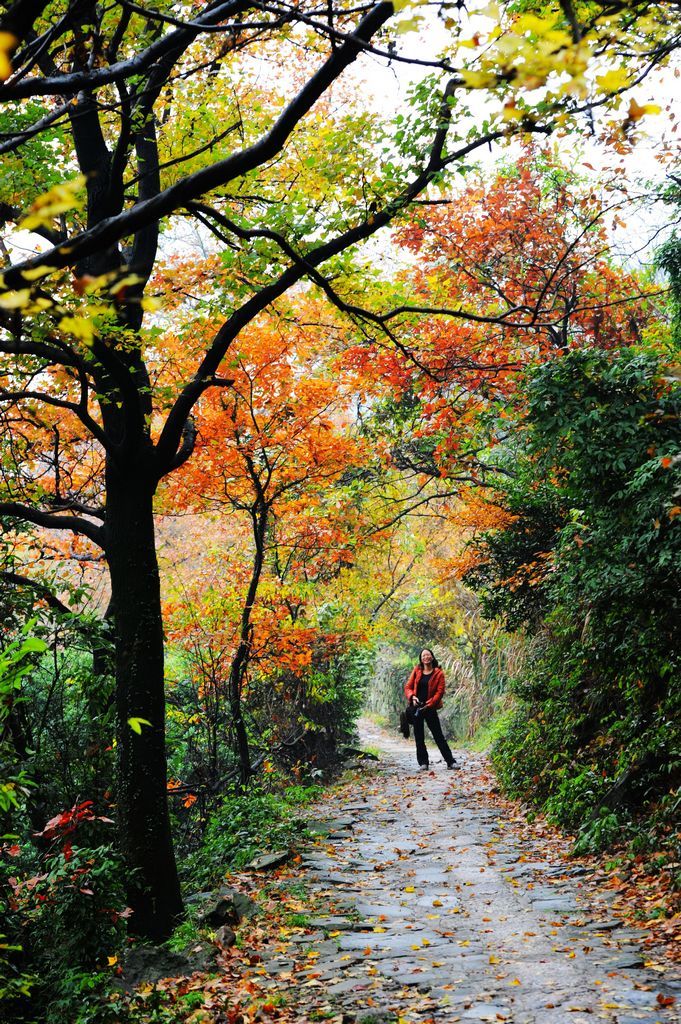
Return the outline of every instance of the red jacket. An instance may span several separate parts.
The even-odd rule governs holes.
[[[427,708],[439,709],[442,705],[442,700],[445,690],[445,679],[443,670],[438,666],[433,671],[428,684],[428,696],[427,700],[423,706]],[[419,664],[413,670],[405,686],[405,695],[409,703],[412,696],[416,696],[418,691],[418,686],[423,670]]]

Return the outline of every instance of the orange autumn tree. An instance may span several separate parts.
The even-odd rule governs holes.
[[[11,400],[14,380],[11,374],[0,374],[0,489],[10,510],[40,499],[45,510],[30,526],[12,518],[3,522],[0,582],[11,588],[21,588],[23,595],[59,611],[67,611],[62,599],[68,594],[75,601],[74,591],[90,582],[90,571],[94,562],[102,560],[95,541],[101,524],[100,506],[103,489],[104,453],[96,438],[97,424],[93,421],[93,433],[84,433],[80,414],[83,397],[83,385],[76,374],[67,373],[62,366],[51,365],[27,374],[22,391],[23,403]],[[43,528],[49,521],[70,522],[69,512],[76,508],[84,518],[77,529],[52,532]],[[44,401],[43,391],[52,389],[59,395],[51,402]]]
[[[194,634],[198,627],[205,647],[204,616],[210,617],[212,641],[222,652],[221,663],[212,684],[219,692],[216,698],[228,704],[238,749],[242,782],[252,773],[248,735],[241,708],[248,663],[296,672],[310,665],[313,644],[320,642],[320,629],[305,624],[301,592],[333,576],[350,555],[357,517],[351,489],[343,486],[343,478],[365,458],[363,443],[348,428],[349,391],[329,372],[327,336],[335,325],[320,323],[320,312],[313,302],[302,299],[297,309],[281,309],[261,319],[242,335],[229,360],[229,379],[200,403],[196,420],[197,439],[194,459],[169,480],[163,497],[173,506],[221,521],[225,516],[233,545],[236,538],[242,560],[228,578],[206,588],[201,579],[191,595],[202,610],[199,617],[174,603],[176,634],[197,647]]]
[[[611,349],[638,340],[643,316],[658,288],[645,286],[640,277],[612,263],[609,223],[620,218],[630,201],[609,178],[588,185],[563,165],[557,152],[527,146],[517,162],[502,164],[491,177],[481,174],[458,195],[448,194],[424,208],[396,233],[397,242],[417,261],[404,270],[393,297],[394,307],[376,319],[397,345],[358,346],[348,354],[348,364],[364,381],[374,378],[369,390],[384,403],[383,425],[387,427],[393,461],[397,468],[437,480],[457,480],[463,485],[485,483],[490,474],[490,441],[479,417],[499,402],[511,399],[523,368],[589,343]]]
[[[648,296],[656,289],[644,286],[640,278],[617,267],[612,260],[608,221],[621,216],[629,200],[608,180],[586,186],[549,151],[526,150],[515,164],[507,163],[492,176],[482,176],[458,196],[444,193],[440,202],[425,207],[396,236],[412,257],[392,293],[393,309],[379,321],[391,335],[386,345],[357,345],[344,357],[360,388],[367,394],[365,428],[383,444],[394,494],[394,517],[431,510],[452,542],[437,575],[442,585],[453,587],[477,557],[464,545],[475,531],[507,524],[511,519],[496,495],[495,486],[511,468],[501,464],[495,449],[512,429],[520,402],[516,389],[526,367],[557,358],[570,349],[594,344],[613,349],[636,341],[652,304]],[[517,587],[534,587],[548,570],[548,559],[540,554],[517,580]]]

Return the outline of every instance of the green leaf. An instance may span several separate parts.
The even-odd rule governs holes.
[[[128,724],[133,731],[139,735],[141,735],[143,726],[151,727],[151,723],[146,719],[139,717],[132,717],[127,720]]]
[[[30,652],[43,653],[48,649],[48,645],[41,639],[33,637],[30,637],[23,641],[21,649],[21,654]]]

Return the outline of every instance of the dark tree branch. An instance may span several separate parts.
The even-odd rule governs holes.
[[[180,47],[184,51],[201,32],[203,27],[208,27],[243,9],[243,3],[234,0],[226,2],[217,2],[209,5],[205,13],[195,20],[200,27],[182,28],[158,39],[144,51],[134,57],[106,67],[90,69],[47,78],[30,78],[13,85],[11,81],[0,86],[0,100],[14,100],[41,95],[54,95],[65,96],[74,95],[83,89],[91,91],[106,85],[141,75],[163,57]],[[39,2],[29,6],[41,8],[47,5]]]
[[[48,605],[54,610],[64,614],[73,615],[72,611],[58,598],[47,585],[18,573],[7,570],[0,570],[0,581],[16,586],[25,586],[35,591],[41,599],[45,600]]]
[[[67,243],[6,270],[4,276],[6,286],[20,288],[24,282],[22,271],[40,266],[59,268],[71,265],[114,244],[123,238],[160,219],[208,191],[224,185],[273,159],[283,148],[293,130],[340,74],[356,59],[364,44],[393,14],[392,3],[382,2],[371,10],[359,24],[355,34],[330,56],[283,111],[272,127],[258,142],[236,154],[198,171],[156,195],[115,216],[107,218],[93,228],[71,238]]]
[[[11,502],[0,502],[0,515],[16,519],[49,529],[62,530],[67,530],[87,537],[100,547],[104,548],[104,535],[103,528],[83,519],[73,516],[62,516],[46,512],[21,503]]]
[[[193,417],[189,416],[183,427],[181,443],[173,461],[169,467],[169,471],[175,470],[185,463],[192,455],[195,447],[197,436],[197,428]]]
[[[0,18],[0,31],[8,32],[16,37],[19,42],[23,41],[30,33],[35,22],[40,16],[47,5],[48,0],[17,0]]]
[[[59,498],[51,503],[51,513],[74,512],[100,520],[101,522],[105,522],[105,512],[101,509],[86,504],[75,499],[67,498]]]
[[[15,355],[26,355],[47,360],[48,365],[58,365],[76,368],[83,366],[81,358],[66,346],[61,346],[40,341],[30,340],[24,340],[17,338],[0,338],[0,353]],[[11,325],[4,314],[0,319],[0,326],[10,331]]]

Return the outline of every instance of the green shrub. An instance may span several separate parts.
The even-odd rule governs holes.
[[[509,484],[507,507],[517,516],[512,525],[477,540],[481,568],[467,577],[481,592],[489,614],[505,614],[510,626],[521,620],[533,636],[523,678],[514,682],[515,707],[492,750],[493,760],[505,790],[542,808],[552,821],[577,834],[576,849],[583,852],[604,848],[617,839],[673,845],[673,836],[658,808],[676,805],[681,773],[681,450],[681,386],[666,375],[658,357],[643,352],[583,350],[568,353],[533,371],[526,386],[527,416],[509,443],[518,470]],[[553,531],[536,529],[538,494],[553,514]],[[548,571],[527,573],[538,565],[549,567]]]
[[[201,847],[186,858],[183,867],[183,872],[189,884],[201,887],[219,884],[227,871],[241,868],[259,854],[290,846],[305,833],[299,812],[305,805],[320,794],[322,788],[315,786],[289,786],[281,793],[264,792],[255,786],[246,792],[226,795],[208,823]]]
[[[89,969],[107,960],[121,945],[127,913],[125,891],[126,876],[120,856],[108,845],[91,848],[69,846],[50,857],[43,872],[17,881],[14,885],[14,900],[21,919],[27,953],[39,969],[57,973],[73,968]]]

